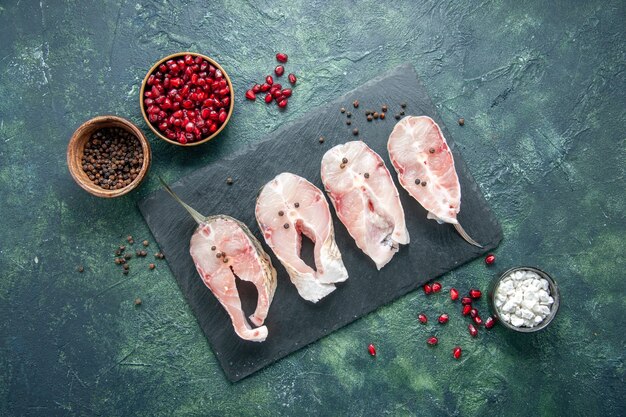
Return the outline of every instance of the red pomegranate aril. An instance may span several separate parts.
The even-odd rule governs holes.
[[[266,101],[264,102],[269,104],[273,99],[273,97],[271,93],[267,93],[264,100]]]
[[[470,289],[469,294],[472,299],[478,299],[481,297],[482,293],[480,290],[476,289]]]
[[[198,74],[194,73],[190,75],[192,76],[191,77],[190,79],[192,84],[197,84],[198,78],[199,78]]]
[[[189,55],[185,55],[184,60],[184,62],[188,65],[192,65],[194,64],[194,60],[193,56],[188,54]]]
[[[194,123],[190,122],[188,122],[185,126],[185,130],[187,133],[191,133],[194,132],[195,127],[196,127]]]
[[[474,323],[478,326],[482,325],[483,322],[481,317],[478,315],[476,315],[473,319]]]
[[[165,73],[167,70],[167,66],[165,64],[161,64],[159,67],[159,71],[162,73]]]
[[[209,119],[214,121],[219,119],[219,117],[218,112],[217,112],[213,110],[209,112]]]
[[[491,316],[486,319],[484,324],[485,326],[485,328],[490,329],[496,324],[496,319],[493,317]]]
[[[178,110],[172,113],[172,115],[173,117],[178,118],[182,118],[183,116],[183,112],[182,110]]]
[[[273,77],[270,75],[269,74],[266,78],[266,82],[268,85],[272,85],[273,83]]]
[[[224,107],[228,107],[230,103],[230,96],[226,96],[228,97],[224,97],[221,101],[221,105]]]
[[[292,93],[292,89],[288,89],[283,89],[281,92],[284,97],[291,97]]]
[[[176,138],[176,133],[174,131],[170,130],[166,130],[166,132],[165,133],[167,138],[171,140],[175,140]]]
[[[427,324],[428,320],[426,315],[424,313],[420,313],[418,316],[418,320],[423,324]]]
[[[156,77],[155,76],[153,73],[152,75],[150,75],[147,81],[147,85],[148,85],[152,86],[154,82]]]
[[[288,58],[287,54],[281,53],[277,53],[276,56],[277,61],[281,62],[282,63],[286,63],[288,59]]]
[[[284,67],[283,65],[280,65],[276,66],[274,71],[277,76],[282,76],[284,73]]]
[[[172,78],[170,81],[170,86],[174,88],[178,88],[184,82],[179,78]]]
[[[469,304],[465,304],[467,305],[463,305],[462,314],[463,315],[465,316],[469,315],[472,309],[471,305]]]
[[[368,347],[368,351],[371,356],[376,356],[377,352],[375,346],[373,344],[369,344]]]
[[[441,324],[446,324],[449,320],[449,315],[445,313],[444,313],[439,316],[438,321]]]
[[[455,288],[451,288],[450,291],[450,297],[453,301],[457,300],[459,296],[459,292]]]
[[[476,308],[472,308],[470,311],[470,317],[473,318],[477,316],[478,314],[478,310]]]
[[[144,100],[144,103],[146,106],[150,106],[154,104],[154,100],[149,98]]]
[[[288,76],[288,79],[291,84],[296,84],[297,80],[297,78],[294,73],[290,73]]]
[[[432,288],[430,284],[424,284],[423,286],[423,290],[426,295],[428,295],[432,293]]]
[[[461,348],[457,346],[458,347],[453,348],[453,357],[458,360],[459,359],[461,358],[462,354],[462,350]]]
[[[267,83],[263,83],[260,87],[260,91],[262,92],[266,92],[270,90],[271,88],[271,86]]]
[[[434,282],[432,285],[433,294],[441,291],[442,287],[442,285],[438,282]]]
[[[212,122],[209,126],[209,131],[210,133],[214,133],[218,128],[217,124],[213,123]]]
[[[227,113],[224,111],[223,111],[219,113],[218,121],[221,123],[224,123],[226,121],[227,117]]]
[[[488,254],[485,258],[485,263],[488,265],[493,265],[496,259],[494,254]]]
[[[272,93],[271,93],[274,98],[277,99],[282,96],[281,90],[279,89],[274,89]]]
[[[168,128],[168,123],[166,122],[160,122],[158,126],[159,130],[164,131],[166,131]]]
[[[193,108],[194,105],[192,101],[190,100],[184,100],[182,103],[182,107],[186,109],[189,109]]]
[[[285,108],[288,104],[288,99],[284,98],[278,102],[278,107],[281,108]]]
[[[205,120],[209,118],[210,110],[207,108],[203,108],[200,114],[201,118]]]
[[[229,87],[226,87],[218,91],[218,95],[220,95],[222,97],[228,96],[230,93],[230,91]],[[250,89],[249,91],[251,91]]]
[[[469,332],[472,337],[476,337],[478,335],[478,331],[474,325],[470,323],[468,326],[468,328]]]
[[[434,336],[427,338],[427,344],[431,346],[433,346],[437,345],[438,341],[438,338]]]
[[[186,144],[187,142],[187,140],[184,134],[180,134],[178,138],[178,142],[182,144]]]
[[[255,94],[261,91],[260,88],[261,86],[259,84],[255,84],[252,88],[252,90]]]
[[[158,120],[158,115],[153,113],[154,114],[149,114],[148,118],[151,123],[156,123]]]
[[[472,300],[470,297],[463,297],[461,300],[462,305],[471,304]]]
[[[254,91],[250,89],[246,91],[245,96],[248,100],[256,100],[256,95]]]

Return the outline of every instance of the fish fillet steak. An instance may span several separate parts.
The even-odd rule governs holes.
[[[257,221],[265,240],[287,271],[300,296],[307,300],[315,303],[336,289],[334,283],[343,282],[349,277],[335,241],[332,220],[328,204],[322,192],[305,178],[289,173],[281,173],[263,187],[258,197],[255,212]],[[300,257],[302,233],[314,243],[315,270],[307,265]]]
[[[323,157],[321,165],[321,177],[339,218],[355,241],[359,248],[374,261],[379,270],[390,261],[399,248],[399,244],[406,244],[410,241],[403,210],[395,184],[381,157],[362,141],[353,141],[331,148]]]
[[[228,216],[221,215],[208,217],[196,230],[191,239],[190,252],[197,270],[203,281],[227,311],[238,336],[246,340],[261,342],[265,340],[269,331],[263,324],[268,312],[276,287],[276,272],[269,257],[263,250],[259,243],[244,224]],[[258,328],[251,328],[242,309],[236,282],[236,278],[254,283],[258,294],[256,310],[248,319]]]
[[[440,128],[434,120],[426,116],[407,116],[397,123],[388,139],[388,150],[391,162],[398,174],[401,185],[428,211],[427,218],[436,220],[440,223],[448,223],[453,224],[462,237],[473,245],[480,246],[467,235],[458,222],[457,216],[460,211],[461,199],[461,190],[459,180],[455,168],[454,159]]]

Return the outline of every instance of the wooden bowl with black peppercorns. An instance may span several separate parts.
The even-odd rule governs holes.
[[[149,169],[151,161],[151,151],[149,143],[140,129],[131,122],[121,117],[110,115],[96,117],[85,122],[75,131],[70,140],[67,150],[67,160],[69,171],[77,184],[91,194],[102,198],[113,198],[126,194],[136,188],[145,177]]]

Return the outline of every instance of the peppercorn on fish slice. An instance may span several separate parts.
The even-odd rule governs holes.
[[[199,224],[191,238],[190,252],[198,273],[203,281],[222,305],[230,317],[236,334],[242,339],[261,343],[268,337],[268,329],[263,324],[267,316],[277,285],[276,272],[272,265],[270,257],[264,252],[259,242],[252,234],[245,224],[229,216],[221,215],[205,217],[181,200],[161,178],[163,186],[190,214]],[[258,328],[252,328],[246,319],[236,285],[236,278],[253,283],[257,290],[257,307],[249,319]]]
[[[405,222],[404,212],[399,198],[399,194],[390,174],[381,157],[362,141],[352,141],[332,148],[323,156],[321,167],[321,175],[323,183],[338,216],[360,249],[373,260],[379,270],[388,263],[399,249],[399,245],[410,243],[410,238]]]
[[[428,211],[427,218],[435,220],[439,223],[451,223],[466,242],[478,247],[482,247],[465,232],[458,221],[457,216],[460,211],[461,197],[461,190],[459,180],[455,168],[453,156],[439,127],[434,120],[426,116],[407,116],[396,124],[388,140],[388,150],[391,162],[398,174],[400,185]]]
[[[257,199],[255,215],[266,242],[284,266],[302,298],[315,303],[336,289],[334,283],[343,282],[349,277],[335,240],[333,224],[328,204],[322,192],[306,179],[291,173],[281,173],[265,185],[261,190]],[[306,264],[301,258],[301,248],[302,234],[314,242],[315,269]]]

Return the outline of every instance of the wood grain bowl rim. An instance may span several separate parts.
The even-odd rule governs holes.
[[[228,74],[221,65],[211,58],[201,53],[185,51],[172,54],[165,57],[156,62],[148,71],[142,82],[140,92],[140,106],[143,117],[148,126],[157,137],[171,144],[183,147],[197,146],[206,143],[214,138],[225,128],[229,121],[234,110],[234,92],[231,80]],[[224,122],[216,132],[199,141],[182,144],[177,141],[171,140],[161,133],[149,120],[146,113],[144,103],[144,92],[147,85],[147,81],[150,75],[154,73],[158,66],[170,59],[178,58],[186,55],[199,56],[206,60],[222,72],[230,90],[230,105],[226,120]]]
[[[88,120],[79,126],[73,134],[68,144],[67,153],[67,160],[68,168],[72,177],[79,186],[91,194],[103,198],[112,198],[124,195],[138,187],[145,177],[151,164],[151,150],[150,145],[144,134],[138,127],[128,120],[118,116],[112,115],[101,115]],[[123,128],[136,136],[140,143],[143,151],[143,162],[140,171],[135,179],[128,185],[120,189],[108,190],[102,188],[92,182],[82,168],[82,158],[85,145],[91,136],[95,131],[107,127],[119,127]]]

